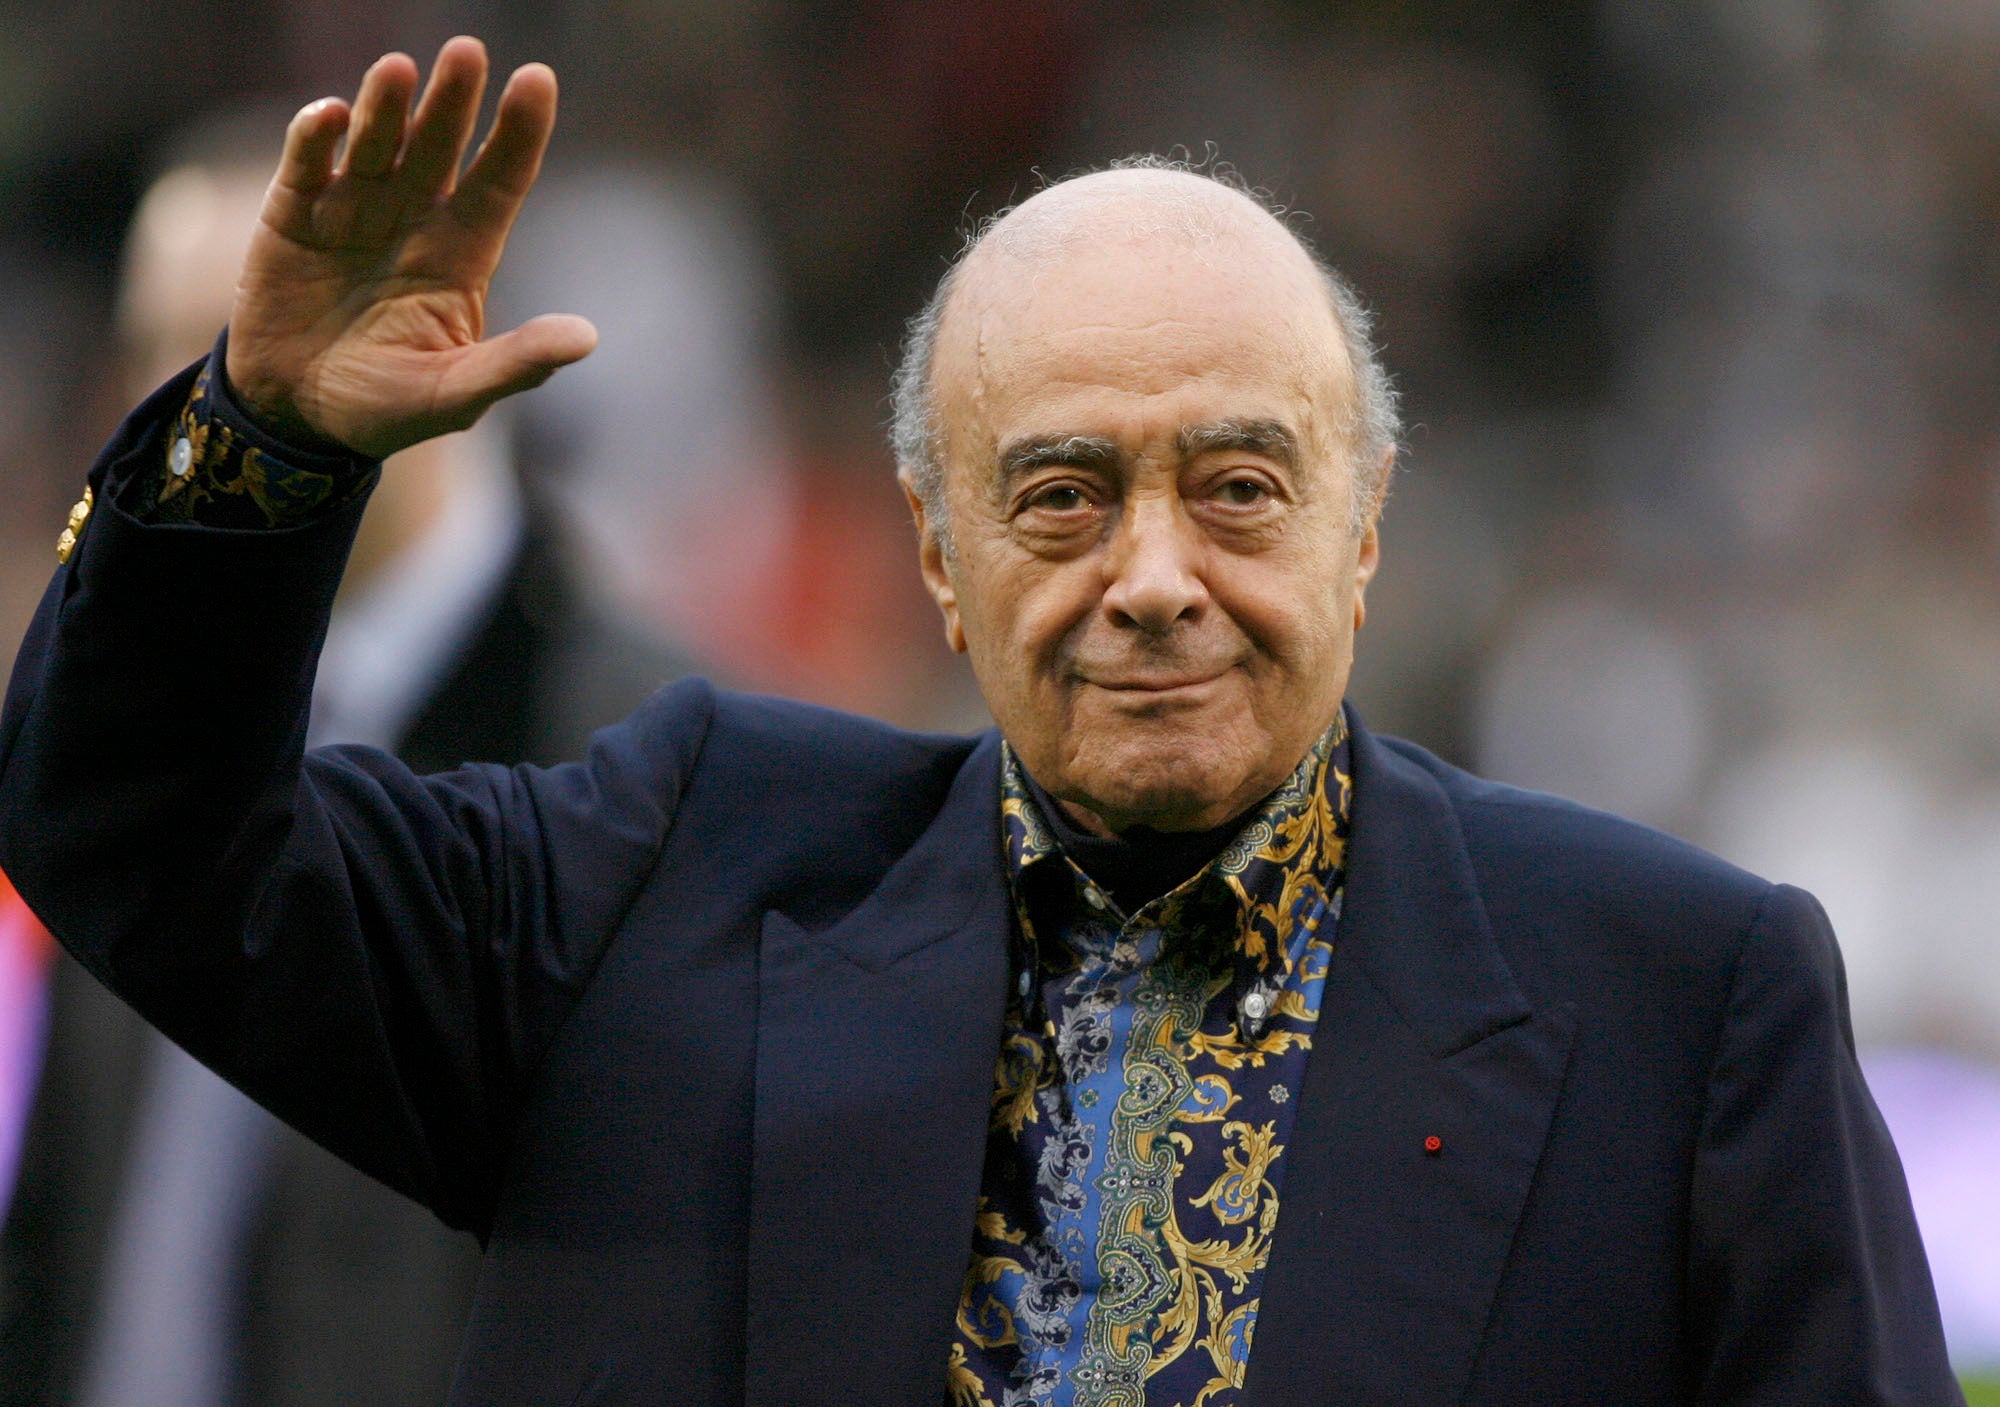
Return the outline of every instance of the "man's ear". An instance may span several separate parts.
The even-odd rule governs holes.
[[[1376,465],[1376,492],[1369,497],[1374,499],[1374,512],[1368,516],[1368,527],[1354,553],[1354,631],[1368,625],[1368,584],[1374,581],[1374,573],[1382,561],[1382,488],[1388,485],[1388,477],[1396,468],[1396,450],[1391,446],[1382,453],[1382,462]]]
[[[1384,451],[1377,467],[1375,482],[1377,489],[1373,511],[1358,546],[1353,597],[1353,628],[1357,633],[1364,626],[1366,616],[1365,595],[1379,564],[1380,547],[1379,524],[1381,508],[1381,487],[1387,485],[1394,468],[1396,450],[1392,447]]]
[[[1364,625],[1366,615],[1365,592],[1377,569],[1380,550],[1379,523],[1371,520],[1358,546],[1354,591],[1353,624],[1355,631],[1360,631]]]
[[[913,517],[919,544],[920,570],[926,587],[941,611],[947,644],[954,652],[965,653],[966,643],[957,605],[955,586],[951,578],[943,541],[944,523],[932,524],[926,504],[906,475],[899,475],[899,482]]]

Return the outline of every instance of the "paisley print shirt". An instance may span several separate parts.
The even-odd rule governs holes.
[[[1227,1407],[1239,1399],[1255,1326],[1260,1285],[1280,1206],[1285,1151],[1339,915],[1351,788],[1345,722],[1340,718],[1220,855],[1187,882],[1128,915],[1063,852],[1010,751],[1003,762],[1003,822],[1019,935],[1015,985],[999,1060],[975,1235],[948,1365],[948,1407]]]

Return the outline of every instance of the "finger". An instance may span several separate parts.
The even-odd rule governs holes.
[[[403,140],[411,100],[419,78],[415,63],[405,54],[393,53],[378,59],[365,75],[355,100],[346,151],[340,173],[367,178],[384,176],[393,168]]]
[[[398,180],[412,194],[436,194],[450,190],[455,181],[458,166],[473,133],[487,73],[487,55],[479,40],[461,35],[442,47],[412,122]]]
[[[439,410],[467,424],[496,401],[544,383],[554,372],[587,356],[597,346],[598,332],[586,318],[558,313],[535,318],[512,331],[467,348],[442,379],[438,388]]]
[[[307,219],[311,203],[331,182],[333,156],[352,116],[347,104],[339,98],[323,98],[305,106],[294,117],[288,127],[280,163],[267,192],[263,219],[275,228],[288,231]]]
[[[529,64],[515,71],[502,93],[492,127],[452,197],[464,224],[474,228],[492,228],[504,234],[536,179],[553,129],[557,105],[556,75],[544,64]]]

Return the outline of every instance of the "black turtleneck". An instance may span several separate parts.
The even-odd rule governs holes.
[[[1215,828],[1196,832],[1163,832],[1141,825],[1111,837],[1096,836],[1081,829],[1058,800],[1047,793],[1023,767],[1021,774],[1064,850],[1127,916],[1191,878],[1226,847],[1245,824],[1242,814]]]

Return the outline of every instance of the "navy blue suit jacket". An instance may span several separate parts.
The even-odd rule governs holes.
[[[183,383],[143,406],[92,472],[100,506],[30,629],[0,723],[0,864],[79,959],[177,1039],[308,1134],[484,1238],[487,1262],[453,1400],[469,1403],[687,1402],[936,1404],[969,1243],[1006,985],[1009,912],[998,831],[998,738],[921,737],[803,706],[676,684],[595,742],[586,762],[550,770],[473,766],[425,779],[366,749],[301,754],[312,661],[358,509],[291,530],[245,533],[141,525],[120,510],[121,484],[154,457]],[[1957,1402],[1900,1167],[1853,1057],[1837,948],[1816,903],[1654,833],[1571,805],[1478,781],[1409,746],[1356,731],[1348,899],[1300,1104],[1244,1399],[1252,1404]]]

